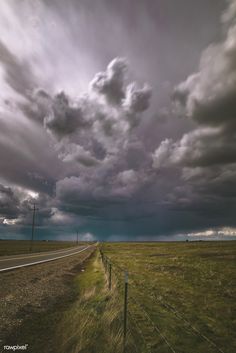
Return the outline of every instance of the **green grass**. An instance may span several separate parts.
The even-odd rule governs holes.
[[[191,242],[187,243],[108,243],[102,244],[103,252],[112,260],[112,290],[108,291],[108,276],[105,272],[98,251],[84,264],[73,271],[74,275],[68,279],[69,295],[59,298],[43,312],[34,312],[33,316],[24,322],[17,332],[19,344],[29,343],[33,353],[123,353],[123,322],[124,274],[121,268],[126,268],[129,272],[128,307],[128,325],[126,353],[212,353],[221,351],[227,353],[234,353],[236,349],[235,333],[236,325],[236,306],[235,302],[236,292],[236,242]]]
[[[107,287],[107,279],[98,251],[93,259],[92,258],[87,266],[86,270],[75,279],[74,286],[78,294],[78,299],[65,314],[60,325],[58,334],[61,338],[61,348],[58,352],[65,353],[123,353],[123,347],[122,314],[123,304],[114,285],[110,292]],[[133,352],[132,340],[128,339],[128,352]]]
[[[35,308],[33,313],[25,320],[15,333],[10,336],[7,341],[10,345],[15,343],[22,344],[28,343],[30,353],[123,353],[123,334],[122,327],[123,301],[121,298],[114,282],[111,292],[108,290],[107,279],[98,250],[96,250],[92,257],[72,272],[77,271],[77,274],[71,278],[69,273],[68,285],[70,290],[68,295],[56,298],[56,301],[47,304],[45,310],[37,312]],[[134,353],[134,343],[128,334],[126,353]],[[21,317],[25,313],[19,313]]]
[[[106,243],[102,245],[103,251],[112,261],[120,266],[129,270],[129,327],[141,352],[157,352],[164,353],[171,352],[170,345],[174,351],[184,353],[208,353],[219,352],[218,348],[227,353],[234,353],[236,349],[235,333],[236,325],[236,242],[204,242],[170,243]],[[118,279],[123,282],[123,274],[114,266]],[[210,344],[202,335],[207,336],[216,346]]]
[[[30,241],[26,240],[0,240],[0,256],[11,255],[22,254],[29,253],[30,245]],[[38,252],[49,251],[58,250],[78,245],[74,242],[58,241],[34,241],[33,246],[32,252]],[[81,242],[80,245],[81,245],[85,244]]]

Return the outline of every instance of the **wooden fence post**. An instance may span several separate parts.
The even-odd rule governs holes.
[[[124,276],[125,277],[124,280],[125,287],[124,288],[124,324],[123,341],[123,352],[125,352],[126,345],[127,327],[127,318],[128,300],[128,273],[126,270]]]

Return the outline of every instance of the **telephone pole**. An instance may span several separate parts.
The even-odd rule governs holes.
[[[33,205],[33,210],[32,208],[33,213],[32,224],[32,229],[31,238],[30,249],[28,250],[32,251],[33,247],[34,236],[35,220],[35,214],[36,210],[38,210],[36,207],[35,202]]]
[[[77,245],[78,243],[78,230],[77,232]]]

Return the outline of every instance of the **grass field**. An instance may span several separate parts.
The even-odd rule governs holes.
[[[236,322],[236,242],[188,242],[184,243],[106,243],[101,246],[103,251],[113,264],[113,278],[117,277],[122,284],[123,278],[122,268],[127,269],[129,273],[128,318],[128,328],[136,343],[136,351],[141,353],[148,352],[208,353],[219,352],[232,353],[236,352],[236,342],[235,338]],[[120,293],[120,301],[123,301],[122,293]]]
[[[0,240],[0,256],[10,255],[21,254],[29,253],[30,249],[31,242],[27,240]],[[75,242],[57,241],[34,241],[33,245],[32,252],[36,252],[49,251],[58,250],[66,248],[77,245]],[[78,244],[82,245],[85,244],[81,242]]]
[[[28,317],[17,330],[20,341],[29,343],[32,353],[170,353],[234,353],[236,349],[235,333],[236,325],[236,242],[194,242],[180,243],[104,243],[99,245],[105,255],[112,261],[112,289],[108,290],[109,271],[105,272],[98,249],[93,254],[86,262],[66,271],[62,278],[67,291],[58,297],[59,293],[55,292],[55,303],[39,310],[37,306],[30,311]],[[129,272],[128,303],[128,319],[127,344],[124,352],[123,348],[124,268]],[[29,283],[37,283],[33,276]],[[55,279],[58,275],[59,267],[55,273]],[[54,276],[49,281],[52,286]]]

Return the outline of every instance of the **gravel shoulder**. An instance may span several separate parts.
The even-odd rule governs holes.
[[[84,263],[93,253],[96,247],[92,247],[79,254],[75,255],[58,260],[30,267],[22,268],[12,271],[0,273],[0,280],[1,284],[0,289],[0,353],[5,344],[21,344],[17,342],[12,343],[15,336],[17,339],[17,333],[27,320],[31,319],[36,313],[45,312],[54,305],[65,298],[67,302],[73,299],[73,293],[71,290],[71,284],[74,278],[83,268]],[[28,342],[21,342],[23,344]]]

